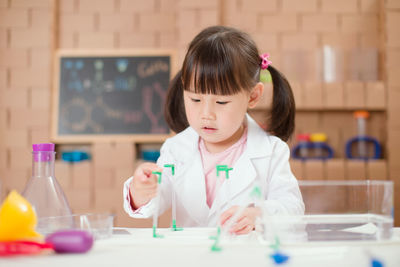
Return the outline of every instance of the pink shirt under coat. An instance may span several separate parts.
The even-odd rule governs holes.
[[[247,138],[247,127],[246,127],[242,136],[237,142],[227,149],[221,152],[215,153],[210,153],[207,149],[202,138],[199,139],[199,150],[201,155],[206,187],[207,205],[211,207],[216,195],[217,182],[216,169],[216,165],[226,165],[231,168],[235,163],[246,148]],[[221,183],[226,179],[218,179]],[[222,173],[223,177],[225,177],[225,173]],[[222,176],[220,172],[220,176],[218,178]]]

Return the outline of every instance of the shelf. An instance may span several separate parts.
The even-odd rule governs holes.
[[[381,81],[370,82],[350,81],[349,82],[331,83],[325,83],[311,82],[299,83],[293,82],[291,85],[296,104],[297,110],[309,110],[313,111],[328,110],[336,111],[337,110],[356,110],[379,111],[385,111],[387,107],[386,98],[386,89],[384,83]],[[272,84],[265,84],[265,91],[256,109],[266,109],[270,108],[272,101]]]

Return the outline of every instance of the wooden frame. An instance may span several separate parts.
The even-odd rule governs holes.
[[[61,59],[65,57],[83,57],[81,58],[100,57],[104,58],[111,57],[120,57],[124,56],[129,57],[139,56],[137,57],[168,56],[169,58],[170,66],[170,80],[174,74],[175,76],[175,60],[176,56],[175,51],[171,50],[151,49],[153,50],[98,50],[94,51],[74,50],[60,50],[55,53],[54,64],[54,75],[52,95],[52,102],[51,109],[52,113],[51,124],[51,137],[54,142],[59,143],[83,143],[106,142],[139,142],[143,143],[162,142],[167,138],[173,135],[172,130],[167,134],[86,134],[59,134],[58,129],[59,122],[60,94],[60,83]]]

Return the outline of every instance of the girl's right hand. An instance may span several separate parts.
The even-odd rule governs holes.
[[[130,186],[130,190],[131,204],[134,209],[137,209],[142,206],[149,202],[150,200],[156,196],[158,184],[157,183],[157,176],[151,172],[156,171],[160,172],[163,170],[159,166],[154,163],[149,163],[147,162],[142,164],[137,167],[134,173],[134,177],[131,182]]]

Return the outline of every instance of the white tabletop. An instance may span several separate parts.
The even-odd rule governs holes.
[[[115,228],[115,232],[111,238],[96,241],[93,247],[87,254],[44,254],[32,256],[23,256],[8,258],[0,258],[0,267],[24,266],[28,267],[43,266],[69,267],[74,266],[155,266],[159,267],[170,266],[176,267],[181,266],[238,266],[242,267],[253,266],[277,266],[268,256],[273,252],[269,245],[261,240],[258,233],[223,240],[221,244],[223,249],[219,252],[214,252],[210,249],[213,243],[208,237],[215,233],[215,229],[205,228],[186,228],[180,232],[173,232],[168,229],[158,229],[158,234],[163,234],[165,238],[152,238],[152,229],[137,229]],[[395,228],[393,238],[385,241],[310,242],[281,245],[281,251],[291,257],[283,266],[321,266],[325,267],[334,266],[360,266],[371,267],[371,256],[376,258],[383,262],[385,267],[400,267],[400,229]]]

